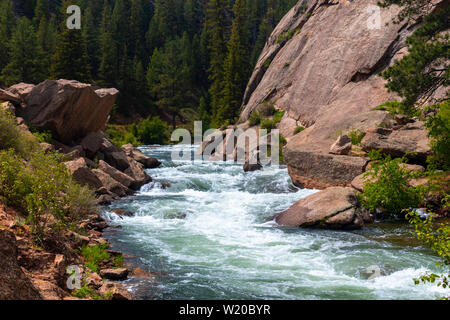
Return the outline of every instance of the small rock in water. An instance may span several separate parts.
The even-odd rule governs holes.
[[[104,278],[108,279],[109,280],[115,280],[117,281],[126,280],[128,276],[129,272],[130,271],[126,268],[120,268],[116,269],[104,269],[100,271],[100,275]]]

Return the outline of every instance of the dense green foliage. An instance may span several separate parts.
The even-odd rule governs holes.
[[[382,210],[387,216],[399,216],[403,211],[403,209],[412,208],[417,208],[421,203],[425,195],[425,188],[422,186],[412,187],[407,181],[416,176],[403,166],[406,160],[402,158],[393,159],[389,156],[383,159],[378,153],[376,157],[372,157],[372,168],[365,173],[364,190],[360,197],[362,205],[373,212],[377,210]]]
[[[85,260],[85,264],[88,268],[94,272],[98,272],[99,270],[99,264],[105,261],[110,259],[110,255],[109,254],[106,250],[108,247],[107,243],[103,245],[99,245],[93,246],[83,245],[81,250],[81,254]]]
[[[162,121],[159,117],[154,117],[151,119],[146,119],[141,122],[137,125],[133,125],[132,129],[132,133],[144,144],[150,145],[151,144],[163,144],[167,142],[168,138],[168,128],[166,123]]]
[[[447,289],[448,295],[442,298],[446,300],[450,299],[450,274],[449,270],[450,262],[450,225],[447,223],[437,222],[435,215],[431,213],[423,220],[416,211],[409,211],[406,216],[408,220],[414,227],[417,238],[430,247],[432,251],[442,258],[440,265],[443,270],[444,274],[436,274],[428,272],[420,277],[421,278],[414,279],[415,284],[424,283],[435,283],[439,286],[441,286],[445,289]],[[443,201],[445,206],[450,206],[450,196],[447,196]]]
[[[427,123],[427,127],[429,131],[429,136],[431,139],[431,145],[434,152],[433,161],[437,163],[438,167],[442,168],[448,172],[450,169],[450,99],[441,104],[433,107],[439,109],[436,115],[428,119]]]
[[[449,75],[449,65],[450,51],[448,30],[450,26],[450,6],[446,2],[430,14],[433,4],[430,0],[381,0],[378,5],[385,7],[398,4],[401,8],[400,13],[394,23],[400,23],[406,21],[421,24],[407,40],[408,54],[381,74],[388,81],[387,88],[391,91],[398,93],[404,100],[389,102],[379,108],[394,114],[400,113],[412,116],[422,114],[422,105],[430,103],[430,98],[436,98],[435,94],[439,88],[447,89],[444,95],[438,96],[438,104],[425,110],[427,126],[431,140],[433,155],[429,162],[429,170],[437,168],[449,171],[450,147],[450,140]],[[450,263],[450,225],[446,222],[436,222],[434,214],[429,212],[425,219],[412,209],[417,207],[425,195],[425,188],[407,186],[407,179],[412,175],[401,169],[399,159],[387,159],[368,174],[373,178],[383,176],[382,182],[366,182],[364,193],[361,197],[364,205],[372,209],[389,206],[393,208],[394,212],[407,212],[406,217],[414,226],[417,237],[432,249],[443,261],[442,265],[446,269],[442,275],[433,274],[428,272],[418,279],[414,279],[414,283],[436,283],[444,288],[449,288],[449,278],[448,267]],[[439,193],[444,192],[444,198],[442,207],[449,207],[450,196],[445,194],[447,187],[441,184],[436,187]],[[430,191],[435,191],[433,184],[428,186]],[[437,112],[428,113],[432,109],[437,109]]]
[[[352,144],[356,146],[360,145],[362,141],[366,134],[364,131],[360,130],[351,130],[348,134],[349,138],[351,138],[352,142]]]
[[[401,110],[406,114],[414,113],[417,106],[427,102],[433,95],[439,87],[448,87],[450,83],[450,73],[449,69],[450,53],[449,35],[446,31],[450,26],[450,5],[424,17],[424,22],[406,41],[409,54],[382,73],[383,77],[388,80],[387,87],[390,91],[395,91],[403,98]],[[409,8],[414,11],[419,10],[416,5],[421,2],[425,3],[427,1],[415,1]],[[389,1],[392,2],[412,2],[410,1]],[[447,89],[447,98],[449,98],[449,94]],[[407,15],[413,14],[410,11]]]
[[[293,134],[295,135],[305,130],[306,129],[302,126],[299,126],[295,128]]]
[[[26,15],[15,18],[11,0],[0,0],[0,40],[4,45],[0,46],[0,85],[5,86],[22,81],[36,83],[46,78],[66,78],[119,88],[120,92],[116,122],[138,113],[144,118],[154,114],[175,126],[188,120],[183,117],[183,109],[194,110],[198,119],[218,127],[235,121],[239,114],[243,94],[253,67],[268,37],[278,22],[298,0],[157,0],[153,1],[137,0],[85,0],[65,1],[33,0],[18,2],[17,13]],[[69,16],[65,10],[68,4],[80,5],[82,22],[80,30],[66,28],[66,20]]]
[[[64,165],[60,153],[44,153],[35,137],[22,131],[19,127],[15,127],[14,118],[1,109],[0,111],[0,199],[27,215],[27,221],[30,225],[35,236],[38,241],[42,240],[49,227],[53,232],[63,228],[69,227],[78,222],[88,215],[97,212],[94,194],[86,187],[82,187],[75,183]]]

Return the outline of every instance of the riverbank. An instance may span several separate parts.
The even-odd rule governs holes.
[[[23,214],[4,204],[0,204],[0,271],[0,299],[15,300],[101,300],[105,299],[122,300],[131,300],[132,296],[118,280],[123,280],[130,271],[123,267],[123,253],[109,249],[110,243],[102,236],[103,232],[108,226],[105,220],[97,214],[91,215],[82,221],[76,226],[77,232],[67,230],[60,233],[47,234],[46,238],[40,243],[36,243],[36,239],[29,226],[23,222],[27,219]],[[94,256],[94,252],[101,253],[101,257]]]

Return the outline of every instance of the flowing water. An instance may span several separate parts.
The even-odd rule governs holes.
[[[299,190],[293,185],[285,168],[266,168],[262,172],[244,173],[241,166],[232,163],[171,161],[171,152],[175,150],[194,151],[191,146],[142,147],[143,152],[160,160],[163,164],[161,168],[148,171],[154,180],[137,194],[105,208],[105,215],[122,228],[112,229],[106,234],[114,247],[131,256],[130,261],[133,265],[152,272],[156,278],[133,277],[125,283],[140,299],[435,299],[444,293],[434,285],[414,285],[413,279],[427,270],[437,271],[435,265],[438,259],[411,236],[411,229],[405,225],[392,223],[377,224],[359,231],[347,232],[278,227],[273,221],[273,216],[316,190]],[[120,218],[110,212],[114,207],[131,212],[135,216]]]

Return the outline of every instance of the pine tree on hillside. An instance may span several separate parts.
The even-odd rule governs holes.
[[[228,54],[225,61],[224,68],[225,79],[224,88],[222,93],[223,99],[219,109],[215,117],[216,123],[232,123],[238,116],[244,92],[247,84],[249,71],[248,46],[247,38],[248,36],[246,25],[247,16],[246,15],[245,0],[236,0],[233,9],[234,18],[233,22],[232,33],[228,45]]]
[[[91,7],[88,7],[82,17],[83,18],[82,27],[83,36],[86,42],[87,58],[87,62],[90,67],[91,75],[93,79],[97,76],[99,70],[100,64],[100,33],[98,29],[95,24],[95,19]]]
[[[50,75],[54,79],[59,79],[61,78],[80,81],[81,82],[89,82],[92,80],[90,74],[90,66],[88,65],[88,61],[86,43],[82,30],[76,29],[71,29],[67,28],[66,21],[65,19],[62,20],[56,40],[55,51],[51,59]],[[66,10],[70,3],[66,1],[62,7],[62,13],[65,17]]]
[[[17,21],[17,25],[7,46],[9,51],[9,62],[2,71],[2,80],[7,85],[11,85],[19,82],[36,83],[44,80],[45,75],[43,71],[42,60],[43,53],[38,45],[36,38],[36,33],[31,22],[25,17],[23,17]]]
[[[16,21],[12,6],[12,2],[9,0],[0,0],[0,71],[8,64],[9,60],[9,54],[8,43],[11,38],[14,28]]]
[[[209,91],[211,98],[212,114],[217,114],[223,99],[222,92],[223,94],[225,80],[224,65],[227,49],[226,43],[227,1],[223,0],[209,0],[207,8],[207,16],[206,20],[209,36],[210,66],[208,72],[211,84]],[[219,123],[214,123],[214,125],[222,125]]]
[[[147,61],[146,49],[145,42],[145,34],[147,26],[144,9],[143,0],[131,0],[130,19],[130,43],[129,52],[130,56],[134,56],[138,57],[142,61]]]
[[[116,80],[118,77],[118,65],[117,67],[118,55],[117,47],[115,44],[114,39],[112,35],[110,30],[111,14],[111,9],[106,0],[103,8],[101,25],[100,28],[100,52],[101,54],[99,72],[99,76],[102,85],[107,86],[116,86]]]

